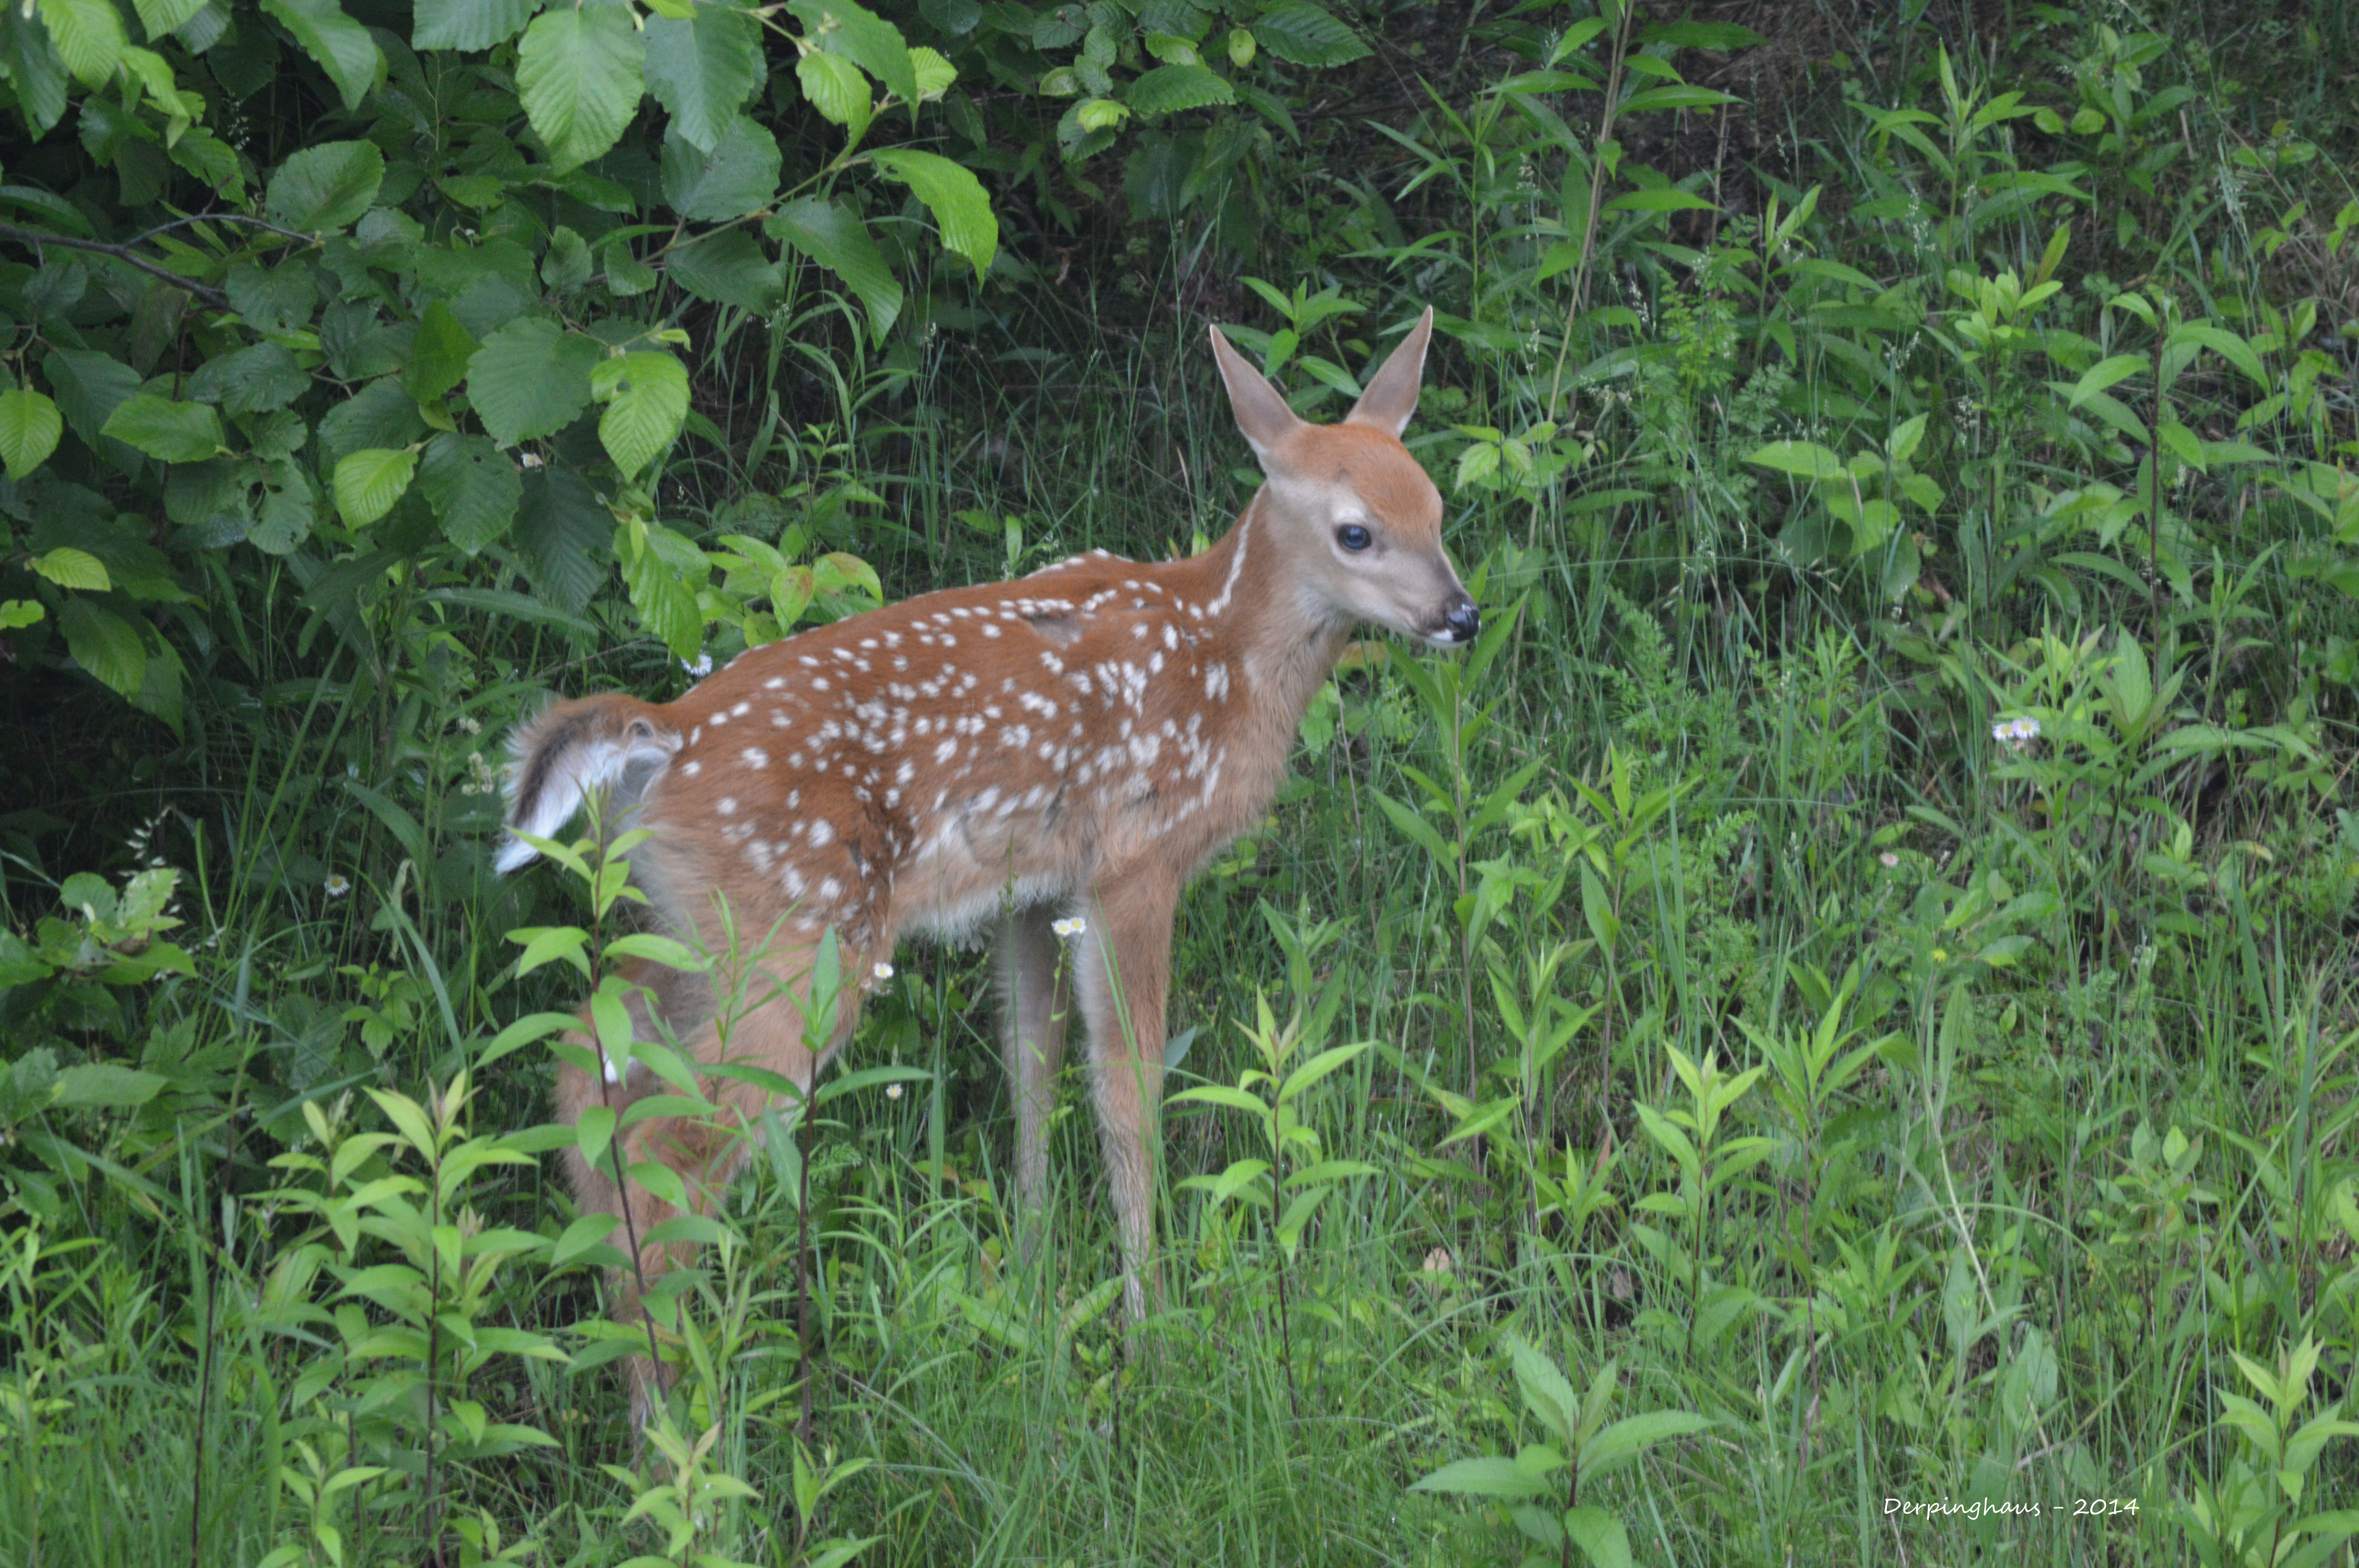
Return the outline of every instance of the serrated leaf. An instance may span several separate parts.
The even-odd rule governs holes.
[[[4,66],[16,94],[18,106],[37,138],[45,135],[62,117],[69,102],[69,74],[47,26],[26,15],[20,6],[0,6],[0,66]]]
[[[1288,0],[1253,21],[1252,33],[1260,45],[1280,59],[1295,65],[1320,67],[1339,65],[1367,57],[1372,51],[1349,27],[1325,10],[1304,0]]]
[[[311,536],[317,519],[317,498],[309,482],[299,479],[298,482],[266,491],[254,523],[247,527],[247,540],[265,554],[288,555]]]
[[[374,144],[355,141],[325,142],[290,156],[273,175],[266,191],[265,214],[274,222],[309,233],[342,229],[356,222],[370,208],[384,179],[384,157]]]
[[[676,437],[688,408],[689,384],[686,368],[670,353],[640,351],[602,361],[592,375],[592,395],[609,405],[598,427],[602,443],[625,476],[636,476]]]
[[[429,443],[422,455],[418,476],[419,487],[442,524],[446,538],[473,557],[502,535],[516,516],[522,496],[522,479],[516,463],[484,437],[444,433]]]
[[[1150,118],[1206,106],[1235,103],[1235,94],[1230,83],[1201,63],[1165,64],[1145,74],[1133,83],[1124,101],[1134,114]]]
[[[203,9],[207,0],[134,0],[134,7],[151,42],[180,28]]]
[[[662,186],[667,202],[683,218],[700,222],[727,222],[767,207],[777,196],[782,160],[779,146],[771,133],[743,114],[734,119],[709,150],[701,149],[681,135],[676,123],[665,138],[661,164]]]
[[[735,306],[755,314],[765,314],[777,308],[784,293],[776,265],[763,254],[752,236],[740,228],[718,232],[671,252],[667,269],[673,281],[696,297]]]
[[[147,660],[146,648],[136,631],[121,618],[86,598],[75,597],[65,600],[57,618],[71,657],[85,672],[117,693],[129,697],[142,688]]]
[[[501,446],[555,434],[580,415],[590,398],[589,374],[602,354],[598,343],[584,336],[567,333],[553,321],[533,317],[511,322],[493,333],[469,360],[467,386],[470,402],[485,428]]]
[[[286,347],[265,341],[211,359],[188,379],[184,388],[188,401],[213,403],[231,415],[263,413],[287,406],[310,389],[310,382]]]
[[[335,503],[348,526],[364,527],[384,516],[408,489],[417,470],[417,454],[407,449],[366,449],[345,456],[336,463],[332,482]]]
[[[20,387],[0,395],[0,462],[4,462],[7,478],[20,481],[44,462],[54,450],[62,434],[63,419],[54,401],[42,394]]]
[[[435,403],[465,379],[472,358],[481,345],[458,319],[446,300],[437,299],[429,303],[420,316],[411,343],[409,359],[401,374],[403,387],[420,404]]]
[[[636,112],[643,89],[644,42],[625,7],[602,5],[562,8],[542,14],[527,27],[518,51],[516,80],[529,122],[560,170],[574,168],[609,151]]]
[[[633,524],[625,535],[639,539],[635,546],[624,546],[625,583],[643,626],[681,660],[691,658],[701,644],[703,628],[694,592],[679,572],[663,558],[663,553],[639,531],[653,532],[661,526]]]
[[[848,208],[807,196],[786,205],[765,222],[765,232],[837,275],[866,308],[874,340],[881,344],[902,308],[904,294],[859,215]]]
[[[78,591],[108,592],[113,586],[110,576],[103,561],[88,552],[71,546],[58,546],[32,558],[29,564],[37,574],[59,587]]]
[[[758,25],[751,16],[731,5],[705,0],[685,19],[652,16],[646,25],[644,73],[647,89],[671,116],[670,128],[699,149],[712,149],[765,75]]]
[[[386,66],[381,50],[364,27],[346,15],[334,0],[260,0],[264,10],[282,24],[334,82],[346,110],[354,110],[384,79]]]
[[[112,77],[127,41],[119,13],[110,0],[38,0],[36,13],[46,25],[60,59],[72,75],[92,88],[103,86]]]
[[[607,578],[609,566],[604,553],[613,527],[613,518],[582,477],[565,469],[541,468],[523,475],[522,495],[510,539],[536,597],[578,615]]]
[[[996,251],[999,226],[982,185],[970,169],[938,155],[904,148],[882,149],[870,155],[881,172],[909,186],[934,216],[945,248],[966,257],[974,265],[978,278],[988,272]]]
[[[417,50],[440,49],[481,50],[506,41],[524,27],[541,0],[415,0],[411,47]]]
[[[168,462],[192,462],[212,459],[223,447],[223,431],[217,411],[209,405],[177,401],[150,394],[136,394],[120,403],[107,419],[101,434],[117,438],[153,458]]]
[[[845,126],[852,141],[857,143],[864,134],[873,112],[868,80],[853,63],[840,56],[817,51],[799,59],[796,69],[797,78],[806,99],[831,123]]]
[[[915,67],[899,27],[850,0],[788,0],[788,8],[805,27],[806,34],[829,52],[846,56],[913,108],[919,97]]]

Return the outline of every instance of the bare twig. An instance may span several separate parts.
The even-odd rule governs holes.
[[[107,254],[181,288],[214,308],[223,310],[232,308],[226,296],[221,291],[174,272],[136,254],[128,245],[59,235],[0,222],[0,240],[11,240],[36,247],[55,246]]]

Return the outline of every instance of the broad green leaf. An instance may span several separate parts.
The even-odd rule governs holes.
[[[1844,477],[1848,470],[1840,456],[1827,448],[1805,441],[1783,440],[1762,445],[1745,457],[1748,462],[1810,480],[1837,479]]]
[[[845,126],[852,142],[855,144],[864,136],[873,112],[868,79],[854,65],[841,56],[821,52],[805,55],[796,63],[797,79],[807,100],[831,123]]]
[[[523,28],[542,0],[415,0],[411,47],[417,50],[440,49],[481,50],[506,41]]]
[[[671,116],[669,129],[699,149],[712,150],[765,76],[759,26],[749,14],[725,4],[703,0],[685,20],[658,16],[647,20],[645,73],[647,88]]]
[[[603,1162],[616,1125],[616,1112],[607,1105],[601,1104],[586,1107],[576,1122],[577,1145],[586,1162],[594,1169]]]
[[[777,308],[784,295],[777,266],[762,252],[753,237],[742,229],[723,230],[672,251],[667,267],[672,281],[699,298],[737,307],[754,314],[765,314]]]
[[[446,538],[468,555],[474,555],[501,536],[516,516],[522,496],[522,479],[516,462],[482,436],[443,433],[429,443],[421,457],[419,474],[419,488],[441,521]]]
[[[915,66],[898,27],[850,0],[788,0],[788,8],[804,26],[806,34],[825,51],[844,56],[882,82],[914,111],[920,97]]]
[[[144,392],[126,398],[109,416],[102,433],[123,441],[151,457],[165,462],[193,462],[211,459],[223,448],[223,430],[217,411],[209,405],[177,401]]]
[[[1552,1360],[1518,1336],[1508,1337],[1513,1369],[1525,1404],[1547,1426],[1550,1439],[1559,1444],[1571,1444],[1581,1422],[1582,1404],[1579,1395]]]
[[[128,697],[141,691],[147,662],[147,650],[137,632],[123,619],[88,599],[77,596],[66,600],[59,611],[59,624],[73,660],[88,674],[119,694]]]
[[[292,552],[311,536],[317,521],[318,499],[308,481],[299,476],[297,483],[267,489],[246,536],[249,542],[264,553],[283,556]]]
[[[336,504],[346,524],[358,529],[382,518],[408,489],[417,468],[417,454],[406,449],[367,449],[345,456],[335,466],[332,485]]]
[[[1399,830],[1426,851],[1437,868],[1446,868],[1452,863],[1452,857],[1447,845],[1434,827],[1414,810],[1386,795],[1377,794],[1373,796],[1378,806]]]
[[[0,462],[5,462],[6,477],[19,481],[41,465],[54,450],[63,431],[63,420],[56,404],[48,395],[20,387],[0,394]]]
[[[560,170],[575,168],[609,151],[636,114],[642,95],[644,43],[625,7],[595,4],[542,13],[527,29],[517,55],[516,82],[529,121]]]
[[[2094,395],[2104,391],[2125,378],[2147,369],[2148,362],[2146,354],[2139,352],[2116,354],[2104,359],[2079,377],[2069,397],[2069,406],[2074,408],[2082,407]]]
[[[1235,94],[1229,82],[1201,63],[1166,64],[1146,73],[1132,84],[1124,100],[1133,113],[1147,118],[1212,105],[1235,103]]]
[[[579,614],[607,579],[612,568],[607,551],[614,520],[581,476],[564,469],[540,468],[523,475],[522,497],[510,539],[536,597],[569,613]]]
[[[1655,189],[1633,191],[1615,197],[1605,203],[1604,210],[1647,212],[1663,212],[1683,211],[1719,211],[1708,199],[1670,186]]]
[[[288,349],[277,343],[264,341],[210,359],[186,381],[183,391],[189,401],[213,403],[231,415],[248,415],[283,408],[310,390],[311,383]]]
[[[127,41],[120,14],[111,0],[38,0],[36,14],[45,22],[60,60],[75,77],[92,88],[103,87],[112,77]]]
[[[204,8],[207,0],[134,0],[134,7],[149,39],[153,41],[181,27]]]
[[[1605,1428],[1582,1447],[1578,1460],[1584,1481],[1611,1472],[1662,1442],[1709,1429],[1712,1423],[1709,1418],[1688,1411],[1658,1411],[1628,1417]]]
[[[702,643],[703,624],[694,591],[647,536],[658,527],[634,522],[625,525],[619,549],[625,558],[625,581],[643,625],[678,657],[691,658]]]
[[[465,380],[471,360],[481,345],[458,319],[446,300],[434,299],[420,315],[411,344],[408,362],[402,372],[403,387],[420,404],[434,403]]]
[[[1251,22],[1252,34],[1260,46],[1288,63],[1311,67],[1332,67],[1364,58],[1373,51],[1350,27],[1327,11],[1304,0],[1287,0]]]
[[[1596,1505],[1582,1505],[1567,1511],[1563,1523],[1569,1536],[1582,1550],[1593,1568],[1632,1568],[1633,1560],[1624,1525],[1611,1514]]]
[[[335,83],[346,110],[354,110],[385,78],[386,63],[381,50],[364,27],[346,15],[335,0],[261,0],[263,9],[283,25]]]
[[[493,333],[469,361],[467,389],[473,409],[495,441],[504,446],[552,435],[579,416],[590,399],[589,374],[602,354],[598,343],[586,336],[567,333],[554,322],[536,317],[512,321]]]
[[[269,181],[265,197],[265,213],[272,222],[307,232],[319,232],[343,228],[356,222],[372,206],[385,176],[384,156],[373,143],[352,141],[324,142],[292,155],[281,164]]]
[[[0,6],[0,67],[5,69],[16,95],[17,104],[37,138],[45,135],[62,117],[69,103],[69,73],[46,24],[25,15],[22,6]]]
[[[1412,1484],[1410,1489],[1485,1497],[1527,1498],[1547,1495],[1560,1490],[1560,1483],[1549,1475],[1527,1470],[1513,1458],[1498,1457],[1463,1460],[1449,1465]]]
[[[867,311],[874,339],[881,344],[903,307],[903,292],[859,215],[849,208],[806,196],[786,205],[764,223],[765,232],[833,272],[858,297]]]
[[[934,215],[944,247],[968,258],[974,265],[979,277],[988,272],[996,251],[999,226],[982,185],[970,169],[938,155],[904,148],[880,149],[870,157],[886,177],[906,182]]]
[[[0,632],[16,630],[37,623],[46,615],[46,607],[38,600],[0,600]]]
[[[768,207],[777,195],[781,167],[781,152],[773,134],[742,114],[731,122],[717,143],[702,150],[679,133],[677,123],[665,138],[660,167],[665,200],[680,217],[698,222],[726,222]]]
[[[592,374],[592,396],[609,405],[598,426],[601,441],[625,476],[635,476],[676,437],[688,408],[689,383],[685,367],[669,352],[638,351],[602,361]]]
[[[113,1063],[92,1063],[71,1067],[60,1072],[53,1082],[51,1104],[63,1108],[127,1109],[145,1104],[168,1084],[168,1078],[157,1074],[135,1070]]]
[[[86,551],[71,546],[58,546],[33,557],[29,563],[36,573],[59,587],[78,591],[108,592],[114,587],[107,568],[101,559]]]

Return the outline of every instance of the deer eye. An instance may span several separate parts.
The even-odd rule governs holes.
[[[1356,553],[1367,549],[1373,542],[1371,532],[1364,526],[1357,524],[1346,524],[1336,529],[1335,536],[1338,543],[1344,550]]]

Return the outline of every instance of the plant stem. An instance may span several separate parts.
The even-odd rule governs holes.
[[[1606,93],[1592,156],[1592,170],[1580,259],[1567,310],[1565,331],[1552,375],[1547,414],[1549,422],[1556,420],[1564,369],[1572,337],[1574,324],[1582,305],[1593,265],[1598,211],[1605,174],[1603,150],[1612,135],[1618,109],[1619,93],[1631,25],[1635,15],[1634,0],[1624,0],[1620,23],[1614,35]]]
[[[1274,1262],[1282,1359],[1291,1413],[1299,1426],[1301,1417],[1291,1345],[1287,1287],[1287,1263],[1283,1239],[1279,1233],[1280,1215],[1280,1164],[1274,1162],[1271,1172],[1271,1239],[1276,1250]]]

